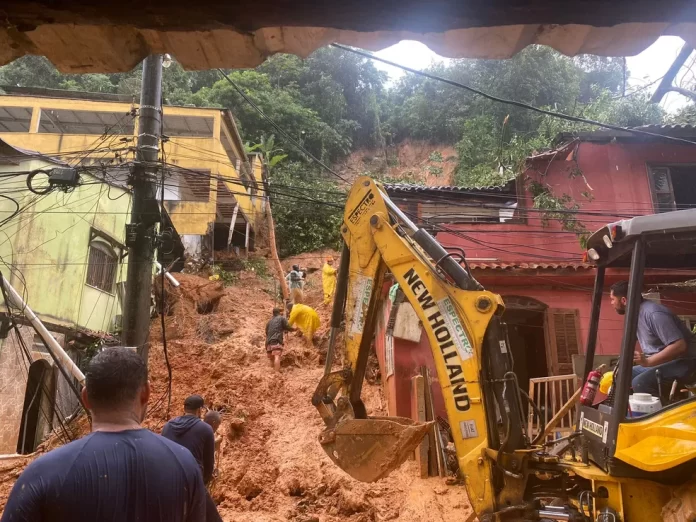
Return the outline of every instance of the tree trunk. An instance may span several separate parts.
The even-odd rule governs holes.
[[[270,201],[268,201],[266,208],[266,213],[268,222],[269,234],[269,240],[272,258],[277,274],[285,303],[289,300],[289,290],[285,279],[285,275],[277,253],[274,223],[272,215]]]

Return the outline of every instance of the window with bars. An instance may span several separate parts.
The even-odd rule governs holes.
[[[109,246],[102,242],[98,241],[93,241],[90,245],[86,284],[109,293],[113,293],[114,284],[115,280],[118,262],[117,256]]]
[[[210,198],[211,172],[208,170],[188,170],[180,172],[178,183],[179,188],[178,199],[183,201],[208,202]]]
[[[696,207],[696,166],[688,165],[672,165],[670,166],[651,166],[649,170],[650,184],[655,212],[660,213]]]

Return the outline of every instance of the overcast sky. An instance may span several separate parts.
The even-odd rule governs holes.
[[[638,55],[627,58],[627,63],[630,74],[629,85],[629,91],[655,82],[649,89],[652,93],[659,83],[654,81],[663,77],[684,43],[680,37],[665,36],[658,39],[654,44]],[[415,41],[403,41],[397,44],[376,53],[380,57],[417,69],[425,69],[432,61],[446,61],[447,59],[436,54],[423,44]],[[687,103],[684,97],[676,93],[670,93],[663,98],[661,105],[668,111],[672,112]],[[377,67],[389,73],[392,80],[399,78],[403,74],[408,74],[403,71],[379,62],[375,62]],[[686,70],[685,66],[677,78],[677,85],[683,78]],[[686,65],[692,65],[696,57],[696,53],[688,59]],[[694,77],[690,74],[690,80]]]

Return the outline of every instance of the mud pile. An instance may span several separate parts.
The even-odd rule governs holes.
[[[219,432],[223,440],[219,458],[218,475],[211,486],[212,495],[224,520],[230,522],[298,521],[305,522],[416,520],[449,521],[466,519],[470,509],[463,487],[447,487],[441,479],[418,480],[413,462],[408,462],[386,479],[374,484],[364,484],[353,480],[336,467],[324,453],[316,439],[324,425],[309,400],[323,372],[317,348],[290,334],[282,358],[280,375],[272,372],[264,351],[264,328],[274,305],[274,282],[257,276],[254,272],[241,272],[236,285],[222,289],[197,276],[181,276],[180,292],[166,317],[167,350],[172,372],[172,392],[170,417],[180,414],[185,396],[196,392],[205,397],[207,405],[222,412],[223,422]],[[162,333],[158,319],[152,323],[150,361],[153,392],[146,427],[159,432],[167,417],[167,371],[161,338]],[[22,461],[0,466],[0,500],[3,504],[10,487],[23,467]],[[384,414],[380,387],[366,384],[362,396],[371,415]],[[215,294],[222,293],[214,310],[202,314],[194,296],[207,292]],[[307,293],[310,303],[321,301],[320,271],[309,275]],[[329,307],[318,307],[324,333],[328,325]]]

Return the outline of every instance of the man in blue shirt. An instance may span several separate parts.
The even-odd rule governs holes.
[[[170,522],[204,522],[211,502],[206,492],[199,466],[188,450],[141,427],[150,394],[146,365],[136,353],[126,348],[106,348],[91,360],[86,375],[86,385],[81,395],[92,416],[92,433],[46,454],[29,465],[18,479],[9,497],[1,522],[121,522],[125,521]]]
[[[657,380],[656,371],[659,370],[661,381],[670,385],[675,379],[683,382],[692,380],[696,371],[696,338],[672,311],[661,304],[643,299],[640,305],[637,329],[637,338],[641,349],[635,351],[632,375],[632,388],[635,393],[648,393],[654,396],[660,396]],[[627,281],[619,281],[611,287],[610,297],[612,305],[618,314],[624,315],[626,311],[628,285]]]
[[[162,431],[162,436],[188,449],[196,460],[202,471],[204,483],[208,484],[213,475],[214,469],[215,447],[215,435],[212,427],[200,419],[205,400],[199,395],[191,395],[184,400],[184,414],[167,422]]]

